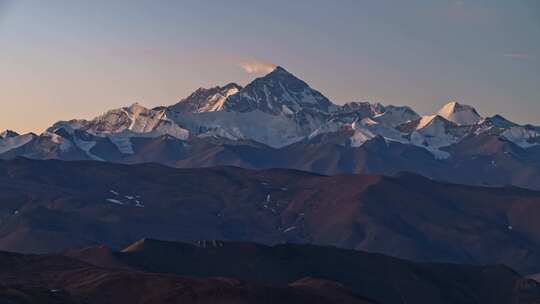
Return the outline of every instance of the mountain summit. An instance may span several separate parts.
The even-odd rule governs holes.
[[[167,115],[178,124],[188,129],[193,135],[206,138],[213,137],[237,141],[242,140],[252,140],[275,148],[279,148],[299,141],[311,134],[323,125],[329,118],[330,114],[339,108],[319,92],[313,89],[309,85],[281,67],[276,67],[272,72],[251,82],[244,88],[231,84],[223,88],[217,87],[213,89],[200,89],[175,105],[167,108]]]
[[[454,101],[451,101],[444,106],[439,110],[437,114],[442,117],[459,125],[472,125],[476,124],[483,119],[473,107],[468,105],[464,105]]]
[[[4,139],[14,137],[19,136],[19,134],[11,130],[6,130],[0,133],[0,139]]]
[[[200,88],[193,93],[168,109],[179,112],[185,112],[196,113],[221,111],[227,98],[239,92],[243,88],[235,83],[230,83],[222,87],[218,86],[208,89],[204,88]]]
[[[237,94],[230,97],[227,101],[224,107],[227,111],[246,112],[257,110],[274,115],[292,115],[305,110],[325,113],[329,113],[335,106],[324,96],[319,92],[313,89],[306,83],[287,71],[283,68],[278,66],[270,73],[263,77],[255,79]]]

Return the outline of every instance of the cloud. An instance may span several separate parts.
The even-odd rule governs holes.
[[[239,64],[239,66],[247,72],[247,73],[252,74],[269,73],[273,71],[276,67],[276,65],[271,63],[257,60],[252,60],[250,61],[246,61]]]
[[[523,60],[529,59],[532,57],[529,54],[525,53],[506,53],[502,56],[514,59],[518,59]]]

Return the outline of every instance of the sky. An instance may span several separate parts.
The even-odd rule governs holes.
[[[11,129],[21,132],[41,132],[56,121],[77,118],[91,118],[108,110],[138,102],[149,107],[173,104],[200,87],[209,87],[234,82],[243,85],[262,75],[273,65],[281,65],[338,104],[352,101],[369,101],[410,106],[422,114],[433,113],[450,99],[473,105],[484,115],[502,114],[513,121],[540,125],[540,1],[534,0],[293,0],[230,0],[226,1],[194,0],[83,0],[0,0],[0,130]]]

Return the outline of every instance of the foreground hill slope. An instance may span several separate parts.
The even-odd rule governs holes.
[[[373,303],[362,299],[339,287],[329,288],[323,293],[311,288],[309,283],[286,286],[273,286],[247,282],[231,278],[197,278],[137,271],[112,269],[93,266],[64,256],[28,256],[9,253],[0,253],[0,303],[35,304],[51,303],[72,304],[102,304],[131,303],[135,304],[180,303],[184,304],[225,303],[231,304],[252,303],[335,303],[366,304]]]
[[[380,255],[328,247],[289,244],[270,247],[249,243],[210,241],[199,241],[191,244],[159,241],[150,239],[143,239],[129,246],[120,252],[115,252],[103,247],[88,248],[69,251],[66,255],[103,267],[127,269],[148,272],[200,277],[228,277],[261,284],[281,287],[292,286],[309,288],[324,293],[334,294],[338,290],[349,290],[351,294],[380,303],[533,303],[540,300],[540,284],[519,276],[513,271],[503,266],[477,266],[442,264],[420,264]],[[113,259],[115,265],[110,265]]]

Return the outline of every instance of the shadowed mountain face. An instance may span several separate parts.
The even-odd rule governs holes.
[[[97,244],[120,248],[145,237],[168,240],[193,241],[204,239],[246,241],[270,244],[286,242],[320,244],[370,251],[420,261],[456,262],[474,264],[505,264],[525,274],[540,272],[540,226],[540,193],[513,188],[483,188],[440,183],[411,174],[388,177],[369,175],[341,175],[330,177],[289,170],[252,171],[237,168],[177,169],[155,165],[117,165],[99,162],[71,162],[18,160],[0,162],[0,248],[4,250],[39,253]]]
[[[540,284],[521,277],[511,270],[502,266],[476,266],[441,264],[418,264],[377,254],[370,254],[357,251],[307,245],[281,245],[270,247],[248,243],[232,243],[217,241],[199,241],[194,244],[178,243],[144,239],[133,244],[120,252],[115,252],[103,247],[89,248],[68,251],[66,255],[101,267],[200,277],[228,277],[261,284],[282,287],[290,286],[312,288],[322,293],[333,293],[339,290],[349,290],[351,294],[380,303],[533,303],[540,299]]]

